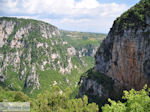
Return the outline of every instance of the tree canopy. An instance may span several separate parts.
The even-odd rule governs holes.
[[[102,107],[103,112],[150,112],[150,96],[149,98],[150,92],[150,88],[148,89],[146,85],[142,90],[138,91],[136,91],[133,89],[132,89],[129,91],[124,91],[124,96],[121,98],[125,100],[125,102],[123,103],[119,101],[117,102],[110,99],[107,100],[111,103],[109,104],[104,104],[106,105]]]

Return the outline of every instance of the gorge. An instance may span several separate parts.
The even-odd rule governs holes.
[[[56,112],[54,111],[63,112],[98,112],[98,105],[100,112],[102,106],[110,104],[113,106],[114,104],[118,106],[117,108],[124,106],[122,111],[117,110],[117,112],[137,112],[136,108],[141,109],[142,112],[150,110],[150,89],[148,89],[150,86],[150,0],[141,0],[139,3],[129,9],[115,20],[107,36],[105,34],[85,32],[81,32],[61,30],[51,24],[38,20],[8,17],[0,17],[0,102],[7,101],[20,101],[24,102],[27,101],[31,102],[31,110],[34,112],[38,111],[41,112]],[[112,103],[111,99],[116,101],[121,100],[117,103]],[[125,107],[135,103],[135,105],[128,108]],[[133,97],[137,95],[137,99]],[[113,108],[110,112],[114,112]],[[127,100],[130,100],[129,105]],[[128,99],[129,96],[132,99]],[[142,107],[140,104],[142,101]]]

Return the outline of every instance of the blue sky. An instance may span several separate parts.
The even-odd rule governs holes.
[[[112,25],[113,21],[125,11],[135,4],[139,2],[139,0],[0,0],[0,16],[9,16],[23,18],[30,18],[44,21],[54,25],[61,29],[75,31],[91,32],[108,33],[108,32]]]
[[[139,2],[141,0],[97,0],[101,3],[110,3],[114,2],[120,4],[126,4],[130,6],[131,5],[133,5]]]

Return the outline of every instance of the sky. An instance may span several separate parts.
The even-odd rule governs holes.
[[[0,0],[0,16],[6,16],[22,18],[27,18],[41,20],[49,23],[59,28],[60,29],[74,31],[91,32],[104,33],[108,33],[110,28],[111,28],[114,20],[118,17],[125,11],[127,10],[134,5],[140,1],[138,0]]]

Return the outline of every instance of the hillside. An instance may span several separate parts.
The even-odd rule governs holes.
[[[80,54],[78,49],[74,47],[75,42],[70,43],[70,41],[65,40],[65,34],[64,36],[60,30],[56,27],[47,23],[40,21],[29,19],[21,19],[15,18],[1,17],[0,20],[0,67],[1,65],[0,72],[0,82],[1,86],[6,87],[12,90],[22,91],[31,96],[35,96],[36,94],[41,92],[45,90],[49,90],[54,85],[58,85],[61,89],[65,89],[67,87],[71,87],[72,89],[76,87],[79,80],[81,74],[89,68],[93,67],[94,63],[94,58],[90,56],[95,54],[89,53],[89,55]],[[89,48],[81,43],[80,45],[81,49],[83,46],[88,52]],[[94,45],[93,49],[95,50],[97,46]],[[76,38],[81,38],[78,34]],[[91,34],[88,38],[92,38]],[[87,45],[93,45],[93,43]],[[86,33],[83,34],[86,35]]]

